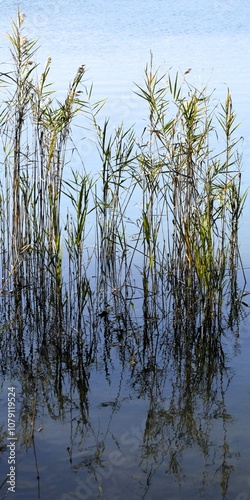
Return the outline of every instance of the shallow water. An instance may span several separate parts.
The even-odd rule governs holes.
[[[155,324],[147,323],[149,344],[145,347],[141,341],[145,332],[145,318],[140,316],[141,309],[134,303],[139,312],[118,320],[116,315],[98,317],[92,310],[91,321],[97,322],[95,328],[87,320],[83,344],[71,344],[71,358],[66,355],[68,346],[64,345],[62,324],[62,343],[58,342],[60,319],[53,317],[53,303],[34,310],[28,307],[19,315],[18,306],[16,317],[10,310],[18,301],[9,306],[7,298],[2,303],[1,329],[2,345],[0,452],[1,473],[0,482],[0,498],[5,498],[7,491],[6,475],[9,471],[7,439],[7,404],[8,386],[16,387],[16,498],[21,500],[38,498],[55,500],[92,499],[135,499],[164,500],[223,498],[235,500],[250,500],[250,433],[249,429],[250,391],[249,362],[250,348],[248,315],[238,319],[233,331],[225,327],[219,343],[208,347],[206,355],[196,358],[176,345],[167,320]],[[39,37],[41,66],[49,55],[53,60],[51,75],[60,96],[64,93],[78,66],[83,63],[87,65],[89,79],[94,82],[96,99],[109,98],[102,116],[110,115],[113,126],[123,120],[129,125],[136,123],[139,132],[144,125],[144,108],[133,92],[135,82],[142,83],[144,68],[152,51],[156,65],[168,71],[170,67],[183,73],[190,67],[189,82],[200,87],[207,82],[216,99],[223,99],[228,85],[232,92],[234,108],[242,124],[239,133],[244,136],[243,157],[243,182],[246,187],[250,182],[248,159],[250,149],[249,88],[250,5],[248,1],[177,1],[155,0],[106,2],[102,0],[68,2],[62,0],[48,3],[23,1],[19,5],[27,17],[27,30],[31,37]],[[241,252],[249,288],[249,255],[250,233],[248,200],[240,231]],[[9,17],[16,17],[17,2],[0,2],[1,32],[10,31]],[[93,169],[93,149],[81,146],[86,165]],[[7,61],[8,57],[5,39],[1,43],[1,60]],[[19,330],[25,332],[24,344],[19,336]],[[41,340],[46,334],[50,347]],[[77,326],[73,316],[72,331]]]

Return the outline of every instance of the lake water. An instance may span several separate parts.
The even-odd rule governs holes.
[[[198,360],[177,346],[166,318],[156,327],[160,329],[155,335],[155,325],[149,323],[148,337],[152,343],[146,350],[141,341],[145,327],[144,318],[127,315],[127,323],[103,316],[96,319],[93,310],[90,317],[98,325],[86,324],[87,343],[79,354],[79,346],[71,345],[71,358],[67,358],[63,337],[61,347],[53,342],[53,335],[61,319],[53,317],[53,307],[42,307],[37,296],[36,317],[32,317],[28,304],[17,317],[25,334],[24,343],[18,334],[18,324],[8,324],[11,306],[2,302],[0,334],[5,333],[5,340],[2,344],[0,449],[0,499],[7,498],[10,449],[6,434],[7,424],[8,387],[15,387],[16,421],[15,463],[16,469],[16,500],[41,499],[58,500],[89,499],[122,500],[126,498],[152,500],[207,499],[250,500],[250,430],[249,426],[250,396],[249,358],[250,354],[249,316],[238,317],[232,333],[228,327],[223,330],[222,341],[210,347],[212,359],[201,356]],[[238,135],[243,136],[243,187],[250,185],[249,163],[250,145],[249,83],[250,79],[250,4],[248,0],[175,1],[171,0],[84,0],[47,2],[25,1],[0,2],[1,61],[8,61],[8,49],[3,34],[10,31],[10,17],[16,18],[17,7],[26,14],[27,32],[31,38],[39,38],[39,61],[43,67],[48,56],[52,57],[51,80],[55,82],[59,97],[63,95],[79,66],[86,63],[89,80],[94,82],[95,100],[109,98],[101,116],[110,116],[112,127],[123,121],[129,125],[135,123],[139,132],[144,126],[145,111],[141,102],[134,94],[134,82],[142,84],[145,65],[153,52],[155,66],[182,73],[192,67],[187,79],[199,88],[207,83],[215,98],[224,100],[228,86],[232,94],[234,107],[241,125]],[[240,229],[240,248],[249,291],[250,243],[249,203],[248,199]],[[95,168],[93,149],[82,145],[78,134],[79,149],[91,171]],[[50,348],[42,342],[45,332],[52,338]],[[75,319],[72,315],[72,330]]]

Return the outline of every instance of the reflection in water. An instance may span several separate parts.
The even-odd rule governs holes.
[[[160,493],[166,482],[171,489],[169,478],[173,476],[181,488],[191,488],[186,482],[190,460],[198,470],[195,482],[200,496],[209,490],[211,480],[219,485],[221,498],[226,497],[236,458],[227,441],[227,434],[231,419],[225,404],[225,395],[233,375],[227,367],[223,344],[223,336],[230,326],[230,336],[236,343],[241,309],[233,294],[237,283],[230,287],[218,317],[193,310],[184,292],[180,287],[170,289],[161,279],[153,281],[159,293],[150,290],[143,272],[141,289],[131,292],[132,275],[122,289],[115,283],[114,269],[102,264],[102,272],[96,279],[95,293],[91,295],[91,306],[75,307],[75,300],[78,284],[71,284],[70,292],[63,294],[57,278],[47,268],[36,274],[34,265],[26,275],[22,267],[14,277],[12,290],[1,296],[1,368],[3,380],[16,380],[19,387],[18,443],[25,452],[33,448],[39,498],[41,488],[36,436],[45,409],[51,420],[61,425],[69,422],[70,442],[67,452],[69,466],[79,480],[78,486],[68,486],[72,493],[75,487],[86,498],[104,498],[104,494],[126,496],[126,485],[107,482],[119,470],[129,477],[141,498],[149,498],[156,477]],[[91,385],[94,372],[105,378],[109,386],[117,386],[116,396],[110,400],[103,395],[97,411],[103,422],[101,430],[90,404],[90,396],[95,387]],[[116,416],[123,418],[125,399],[147,402],[143,420],[135,422],[130,429],[117,427]],[[220,430],[218,442],[214,440],[213,431],[215,423]],[[3,429],[1,430],[1,451],[5,452]],[[64,492],[57,498],[68,499],[64,484]],[[122,389],[124,379],[127,385],[125,398]],[[196,467],[197,455],[204,462]],[[6,483],[1,487],[6,492]],[[116,378],[119,370],[121,379]]]

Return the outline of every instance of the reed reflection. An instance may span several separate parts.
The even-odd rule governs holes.
[[[36,434],[45,407],[49,418],[64,428],[64,422],[71,422],[71,443],[67,450],[70,466],[76,471],[85,470],[87,475],[96,476],[96,489],[99,484],[101,469],[104,486],[111,466],[109,433],[123,412],[122,384],[125,379],[129,383],[126,397],[146,401],[147,405],[133,467],[142,471],[146,478],[144,483],[145,493],[150,490],[154,477],[163,467],[165,476],[173,475],[184,485],[188,454],[202,456],[204,465],[199,467],[200,489],[205,492],[214,473],[220,486],[222,498],[226,496],[236,457],[227,440],[227,434],[232,418],[226,409],[225,396],[233,374],[229,370],[224,351],[223,336],[225,331],[237,343],[240,308],[226,314],[226,309],[221,310],[219,316],[204,314],[189,307],[185,293],[185,302],[179,288],[170,293],[168,284],[164,291],[162,280],[156,282],[158,293],[151,293],[145,285],[145,275],[142,276],[142,287],[137,289],[137,307],[132,307],[130,283],[121,290],[113,288],[115,277],[108,279],[108,270],[103,275],[97,278],[96,294],[92,296],[93,310],[89,314],[81,315],[81,327],[79,331],[79,317],[75,312],[75,294],[66,294],[62,302],[57,278],[52,279],[49,271],[43,273],[45,280],[41,288],[41,280],[23,283],[22,290],[19,282],[13,283],[13,293],[2,296],[2,305],[8,303],[2,318],[1,341],[1,357],[2,377],[17,379],[20,389],[19,434],[20,445],[26,449],[35,445]],[[92,421],[90,414],[89,392],[94,390],[91,384],[93,373],[101,372],[111,387],[114,382],[114,351],[120,380],[116,397],[110,401],[101,400],[97,413],[108,412],[109,416],[107,428],[100,431]],[[125,445],[124,432],[112,430],[112,441],[116,451],[120,453],[125,472],[132,457],[129,449]],[[84,439],[91,435],[91,453],[86,450],[82,459],[74,458]],[[226,302],[235,304],[235,297],[229,294],[235,289],[229,286]],[[214,426],[220,429],[219,441],[214,441]],[[228,317],[233,328],[229,334]],[[77,294],[78,286],[77,280],[74,288]]]

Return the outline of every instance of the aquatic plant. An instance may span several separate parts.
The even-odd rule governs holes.
[[[24,290],[33,286],[34,282],[48,288],[50,303],[57,312],[61,332],[68,319],[77,318],[76,332],[80,332],[85,311],[94,314],[93,303],[98,304],[95,315],[113,313],[117,319],[129,307],[134,311],[139,308],[150,330],[154,321],[170,313],[176,334],[180,336],[180,314],[186,318],[186,331],[200,327],[211,332],[211,320],[221,324],[224,297],[227,292],[235,295],[231,304],[241,304],[243,293],[237,287],[237,269],[242,266],[238,245],[238,227],[246,196],[241,190],[241,156],[238,150],[239,142],[235,135],[238,127],[229,89],[224,104],[213,104],[206,88],[199,90],[187,82],[186,77],[166,75],[154,70],[152,57],[146,68],[144,86],[136,86],[135,92],[148,105],[148,122],[140,134],[134,127],[127,129],[123,123],[113,131],[107,118],[102,123],[97,116],[105,101],[92,103],[93,86],[87,87],[84,82],[85,65],[79,67],[63,101],[56,100],[49,76],[51,61],[49,57],[38,82],[36,76],[38,65],[35,61],[37,53],[37,42],[28,40],[24,30],[24,17],[18,10],[17,21],[12,23],[12,33],[9,37],[13,65],[10,71],[1,74],[1,140],[3,156],[3,169],[0,181],[1,196],[0,239],[2,291],[17,290],[16,300],[23,300]],[[79,127],[88,126],[96,136],[97,163],[99,174],[91,175],[73,140],[72,125],[77,117]],[[88,245],[90,233],[92,240]]]
[[[191,308],[196,313],[202,308],[204,315],[218,316],[221,306],[227,275],[230,282],[230,272],[234,273],[239,264],[238,238],[238,216],[242,211],[247,193],[241,193],[241,159],[237,150],[238,140],[233,137],[237,127],[230,94],[228,90],[225,105],[220,105],[220,111],[212,107],[206,87],[200,91],[187,83],[185,77],[181,83],[177,74],[173,82],[170,75],[159,76],[158,71],[153,72],[152,60],[145,73],[145,88],[138,87],[137,93],[147,102],[149,110],[149,119],[147,128],[143,133],[139,165],[144,181],[142,188],[143,201],[142,222],[145,243],[148,249],[148,263],[145,267],[149,270],[156,259],[156,248],[160,256],[160,268],[165,270],[165,279],[169,279],[174,291],[180,291],[180,307],[187,311],[189,317]],[[222,133],[214,124],[217,119],[224,135],[224,144],[221,152],[217,149]],[[158,244],[157,237],[162,227],[162,235]],[[173,104],[177,111],[173,114]],[[147,132],[149,139],[144,139]]]

